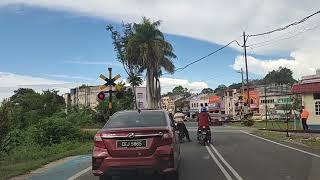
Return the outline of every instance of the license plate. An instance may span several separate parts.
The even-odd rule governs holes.
[[[146,140],[122,140],[120,141],[121,140],[117,141],[117,147],[120,148],[135,148],[146,147]]]
[[[206,135],[208,133],[206,132],[202,132],[203,135]]]

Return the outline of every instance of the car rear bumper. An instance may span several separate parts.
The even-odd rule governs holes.
[[[111,175],[130,174],[132,173],[137,174],[144,174],[149,175],[156,173],[162,174],[167,173],[174,172],[175,170],[174,158],[170,146],[166,147],[162,147],[158,148],[156,152],[153,155],[144,157],[112,157],[105,153],[101,153],[97,156],[93,155],[93,170],[93,175],[99,176],[103,174]],[[95,164],[96,160],[97,159],[101,160],[100,161],[99,165]],[[171,152],[168,152],[169,148]]]

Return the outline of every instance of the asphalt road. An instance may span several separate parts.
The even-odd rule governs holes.
[[[239,180],[243,179],[248,180],[320,180],[320,154],[312,151],[306,148],[290,144],[275,144],[278,142],[273,142],[250,135],[240,129],[227,127],[215,127],[212,129],[213,133],[213,143],[209,146],[202,146],[196,143],[196,128],[194,123],[187,124],[193,141],[192,143],[183,143],[181,148],[182,154],[182,158],[180,170],[180,174],[181,180],[211,180],[216,179]],[[70,162],[66,162],[61,165],[49,170],[49,172],[42,172],[27,179],[43,179],[39,177],[47,177],[44,179],[66,179],[70,177],[81,180],[98,179],[97,177],[93,176],[89,167],[91,162],[90,155],[76,158]],[[124,177],[120,180],[131,179],[129,180],[140,179],[158,179],[158,177]],[[121,178],[114,178],[119,180]]]

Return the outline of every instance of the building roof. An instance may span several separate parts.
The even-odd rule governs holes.
[[[320,92],[320,82],[315,82],[317,83],[302,83],[294,84],[292,88],[292,92],[297,94],[304,93],[315,93]]]
[[[318,74],[315,75],[303,76],[301,81],[298,83],[293,85],[292,90],[292,92],[297,94],[304,93],[319,93],[320,91],[320,75]]]

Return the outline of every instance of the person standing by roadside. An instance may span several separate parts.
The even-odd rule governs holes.
[[[306,106],[302,106],[301,115],[301,119],[302,125],[304,130],[308,130],[307,119],[308,119],[309,113],[305,107]]]

